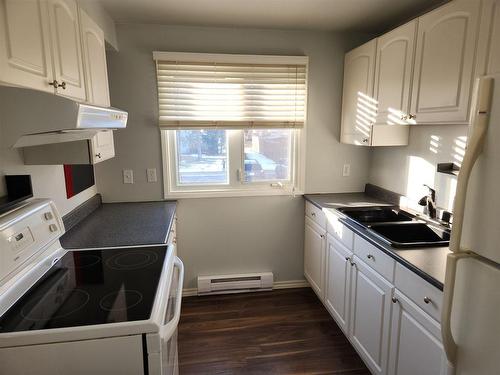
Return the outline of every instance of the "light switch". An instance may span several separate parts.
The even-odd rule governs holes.
[[[147,171],[147,181],[151,183],[156,182],[157,182],[157,173],[156,168],[148,168]]]
[[[344,164],[343,167],[342,173],[343,177],[347,177],[350,176],[350,164]]]
[[[127,169],[125,170],[123,170],[123,183],[126,184],[132,184],[134,183],[133,176],[133,170]]]

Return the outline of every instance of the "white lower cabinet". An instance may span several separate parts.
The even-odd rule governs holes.
[[[388,375],[446,375],[448,370],[446,356],[441,342],[440,324],[433,319],[407,298],[400,291],[396,290],[394,294],[394,300],[392,313],[391,332],[391,340]]]
[[[348,334],[349,308],[350,286],[350,263],[353,253],[349,250],[337,240],[329,234],[327,236],[327,257],[326,271],[325,304],[330,313],[344,333]]]
[[[391,304],[392,294],[394,287],[386,280],[375,271],[361,261],[358,257],[354,256],[352,264],[351,284],[350,323],[349,333],[351,341],[374,374],[386,374],[389,343]]]
[[[304,275],[309,282],[312,288],[322,301],[324,297],[324,272],[326,240],[326,230],[321,227],[308,217],[305,217],[305,224],[304,255]]]
[[[324,214],[318,209],[314,211],[306,204],[304,273],[311,286],[338,325],[346,335],[371,372],[377,375],[445,375],[450,374],[442,344],[439,320],[442,292],[394,260],[370,243],[352,232],[341,223],[336,215]]]

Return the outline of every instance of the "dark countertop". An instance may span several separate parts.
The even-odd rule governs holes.
[[[441,247],[411,248],[399,249],[391,247],[380,240],[363,227],[346,218],[340,220],[354,232],[362,237],[406,267],[442,291],[443,289],[446,265],[446,258],[450,251],[447,247]],[[370,196],[364,193],[336,193],[332,194],[318,194],[304,195],[304,198],[316,206],[323,209],[334,209],[342,207],[355,207],[381,205],[391,205],[391,204]]]
[[[66,232],[60,240],[63,247],[69,249],[76,249],[110,247],[162,244],[166,242],[175,215],[176,207],[176,201],[162,201],[158,202],[103,203],[81,221]]]

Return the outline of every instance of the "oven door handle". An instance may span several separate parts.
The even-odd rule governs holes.
[[[175,257],[173,266],[179,269],[179,278],[177,287],[176,302],[174,313],[174,316],[168,322],[161,326],[159,332],[162,339],[167,340],[172,336],[177,328],[179,322],[181,311],[182,293],[183,289],[184,273],[184,265],[180,258]]]

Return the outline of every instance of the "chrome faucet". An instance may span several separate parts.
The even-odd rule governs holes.
[[[425,207],[424,210],[424,214],[428,215],[430,219],[436,219],[437,217],[436,202],[436,190],[425,184],[423,185],[428,188],[428,194],[420,199],[418,203],[420,205]]]

